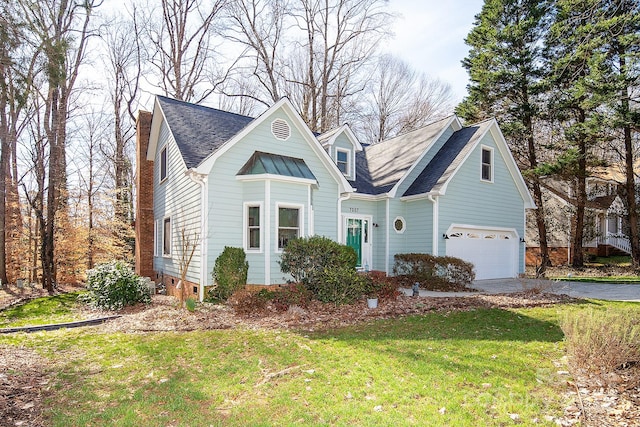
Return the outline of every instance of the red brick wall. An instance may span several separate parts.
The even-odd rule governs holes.
[[[151,128],[152,113],[140,110],[137,121],[136,154],[136,187],[137,191],[135,229],[135,270],[138,275],[155,280],[156,275],[153,269],[154,237],[153,192],[153,161],[146,160]]]
[[[567,265],[567,247],[551,247],[549,250],[550,259],[553,266]],[[540,265],[540,251],[539,247],[526,247],[526,266],[534,266],[536,267]],[[584,248],[584,252],[595,254],[598,252],[598,248]]]

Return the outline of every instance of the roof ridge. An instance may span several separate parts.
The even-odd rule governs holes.
[[[199,109],[203,109],[215,111],[236,116],[242,118],[254,120],[256,117],[249,116],[209,106],[190,102],[177,99],[162,95],[155,95],[159,98],[161,98],[169,102],[177,103],[194,108]]]
[[[453,117],[455,117],[455,113],[447,116],[440,119],[435,120],[424,125],[419,128],[411,130],[387,139],[369,145],[369,147],[377,145],[386,143],[408,135],[413,133],[424,129],[438,123],[439,122],[451,119]]]

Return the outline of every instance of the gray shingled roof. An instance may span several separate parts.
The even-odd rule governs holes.
[[[363,152],[357,153],[356,158],[356,181],[351,183],[358,193],[371,194],[381,194],[387,192],[397,183],[428,148],[435,138],[449,122],[452,117],[448,117],[432,123],[424,127],[388,140],[371,145],[365,146]]]
[[[251,122],[253,118],[199,105],[189,103],[161,96],[157,96],[158,101],[188,169],[198,165],[209,155],[238,133]]]
[[[437,192],[443,187],[478,141],[484,134],[493,121],[491,120],[486,120],[477,124],[463,128],[455,132],[447,141],[420,174],[403,195],[404,196],[409,196],[431,192]]]

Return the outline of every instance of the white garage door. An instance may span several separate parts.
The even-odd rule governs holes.
[[[460,258],[474,264],[477,280],[498,278],[517,277],[518,273],[518,256],[519,240],[515,231],[483,228],[452,227],[447,235],[446,246],[446,255]]]

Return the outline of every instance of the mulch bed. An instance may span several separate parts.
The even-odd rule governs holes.
[[[328,330],[377,319],[395,318],[432,312],[447,312],[485,308],[511,308],[545,306],[575,301],[566,295],[547,294],[533,290],[510,294],[438,298],[401,296],[394,300],[380,301],[377,309],[367,309],[365,300],[352,305],[338,306],[313,302],[307,307],[290,307],[286,312],[279,312],[270,304],[247,315],[238,314],[230,305],[199,304],[193,313],[181,308],[174,297],[155,295],[152,299],[152,304],[128,307],[117,313],[123,316],[91,329],[98,333],[122,332],[127,333],[148,333],[162,331],[184,331],[238,328],[258,328],[316,331]],[[46,376],[48,362],[39,357],[31,350],[9,346],[0,348],[0,426],[44,426],[41,418],[43,393],[46,393],[49,381]],[[556,421],[561,425],[572,425],[580,422],[585,426],[640,426],[640,412],[639,405],[640,387],[630,387],[632,377],[627,379],[622,375],[619,383],[614,387],[582,378],[568,384],[569,396],[575,403],[566,408],[564,417]],[[25,301],[36,296],[49,295],[38,290],[31,294],[27,292],[13,292],[14,300],[20,299]],[[111,313],[102,313],[94,310],[82,309],[87,319]],[[0,292],[0,308],[12,302]]]

